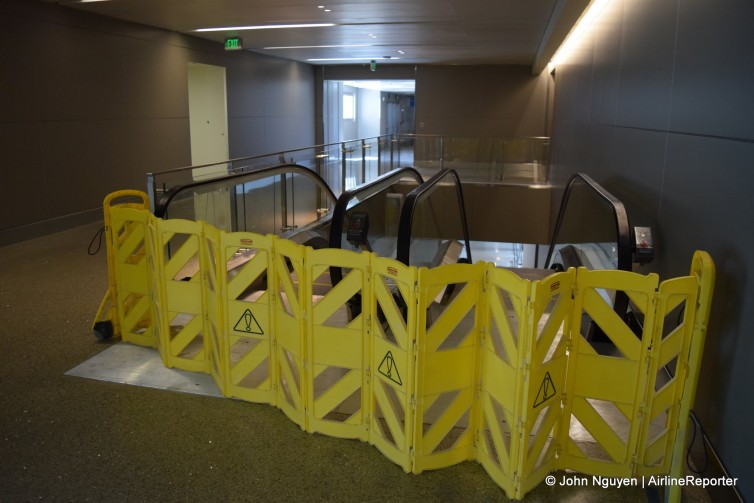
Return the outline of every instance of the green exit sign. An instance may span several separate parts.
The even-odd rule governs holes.
[[[242,49],[242,39],[239,37],[230,37],[225,39],[225,43],[224,46],[225,50],[238,50]]]

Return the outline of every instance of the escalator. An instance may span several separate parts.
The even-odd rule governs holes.
[[[405,196],[424,182],[421,176],[414,168],[404,168],[392,171],[368,183],[344,192],[337,199],[324,180],[307,168],[292,163],[245,173],[228,175],[221,178],[196,181],[171,188],[155,204],[155,216],[165,219],[203,220],[226,232],[253,232],[261,234],[273,234],[296,243],[314,248],[337,248],[356,251],[366,250],[394,258],[396,254],[400,213]],[[229,263],[229,274],[241,267],[253,256],[255,250],[241,250]],[[334,268],[326,283],[336,285],[344,275],[340,268]],[[198,269],[198,258],[180,275],[188,281]],[[360,236],[354,237],[354,225],[358,222],[366,223]],[[264,282],[256,287],[264,289]],[[175,248],[183,244],[175,242]]]
[[[155,204],[155,216],[166,219],[202,220],[226,232],[254,232],[260,234],[272,234],[304,244],[316,247],[326,246],[327,240],[320,235],[303,231],[327,221],[336,203],[336,196],[324,180],[315,172],[303,166],[291,164],[277,166],[208,180],[200,180],[170,188]]]
[[[197,181],[169,189],[155,205],[155,215],[162,218],[182,218],[205,221],[227,232],[242,231],[276,235],[312,248],[336,248],[355,251],[371,251],[382,257],[394,258],[406,265],[431,268],[441,265],[461,262],[472,263],[470,242],[460,179],[454,170],[443,170],[425,182],[414,168],[405,168],[387,173],[373,181],[342,193],[337,199],[324,180],[311,170],[299,165],[288,164],[210,180]],[[634,263],[646,263],[654,257],[649,229],[641,227],[631,228],[625,206],[587,175],[580,173],[572,177],[565,189],[543,269],[533,271],[513,270],[523,277],[534,279],[571,267],[631,271]],[[602,294],[622,320],[633,316],[628,297],[625,292],[606,292]],[[588,339],[600,339],[599,328],[585,317],[584,328]],[[348,271],[333,266],[327,282],[334,287]],[[237,257],[233,263],[240,266],[244,263],[244,257]],[[446,294],[452,296],[452,288]]]
[[[624,204],[586,174],[578,173],[572,176],[565,188],[545,263],[546,271],[562,271],[572,267],[585,267],[589,269],[632,271],[635,265],[648,263],[655,257],[650,228],[644,227],[632,227]],[[622,291],[601,290],[600,295],[612,306],[615,313],[638,333],[640,322],[636,310],[632,308],[628,295]],[[581,328],[586,340],[595,343],[595,349],[600,350],[599,344],[606,342],[606,338],[597,324],[584,312]]]
[[[408,194],[401,213],[398,234],[396,259],[406,265],[432,268],[440,265],[461,262],[472,263],[470,243],[461,183],[457,171],[450,169],[444,169]]]

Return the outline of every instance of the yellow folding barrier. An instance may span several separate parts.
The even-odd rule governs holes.
[[[371,265],[372,272],[371,277],[372,288],[369,331],[371,342],[370,381],[371,391],[369,441],[389,459],[400,466],[407,472],[412,470],[411,450],[413,443],[414,410],[412,402],[415,374],[416,341],[414,328],[416,321],[416,268],[408,267],[393,260],[378,257],[373,255]]]
[[[483,314],[483,286],[485,263],[475,265],[455,264],[429,270],[425,268],[419,270],[417,326],[417,359],[415,429],[414,436],[414,472],[443,467],[474,458],[474,449],[478,403],[477,397],[479,380],[477,354],[480,321]]]
[[[276,404],[274,370],[276,366],[276,354],[274,350],[274,314],[272,301],[274,282],[272,254],[273,240],[271,236],[237,232],[233,233],[222,233],[220,253],[220,285],[224,295],[224,320],[221,346],[223,353],[222,371],[225,378],[226,395],[254,402]]]
[[[657,275],[573,269],[533,282],[490,264],[456,264],[421,270],[370,254],[328,249],[316,251],[276,237],[245,233],[225,233],[209,225],[181,220],[158,220],[138,207],[113,205],[106,207],[111,278],[111,317],[124,341],[158,347],[166,366],[210,373],[224,395],[277,406],[304,430],[368,442],[406,471],[415,473],[476,459],[510,498],[520,499],[557,469],[611,477],[632,477],[667,474],[681,476],[688,415],[693,404],[714,280],[714,265],[706,252],[695,253],[690,276],[659,282]],[[611,306],[617,292],[625,293],[643,320],[643,332],[637,337]],[[587,339],[587,322],[599,327],[609,344]],[[329,275],[333,267],[343,268],[343,279],[333,287]],[[676,485],[669,490],[672,502],[680,497]]]
[[[672,449],[670,476],[676,479],[682,477],[685,464],[685,448],[687,444],[687,428],[690,413],[694,403],[698,382],[715,280],[715,265],[707,252],[696,251],[693,257],[690,275],[696,282],[696,302],[692,302],[692,294],[688,295],[684,312],[685,340],[676,373],[684,382],[678,382],[674,384],[677,390],[676,396],[680,395],[680,403],[676,422],[668,422],[668,438],[676,437],[668,448],[668,452]],[[668,491],[668,500],[672,502],[680,502],[681,490],[680,485],[672,485]],[[661,294],[660,302],[666,301],[664,307],[668,307],[669,291],[660,291],[668,296],[664,300]],[[664,332],[656,329],[655,338],[663,337]],[[689,291],[694,290],[689,284]]]
[[[225,317],[227,311],[226,294],[226,264],[223,258],[221,239],[224,235],[217,228],[204,223],[200,240],[200,246],[205,250],[201,256],[202,262],[202,283],[204,291],[205,309],[205,325],[209,360],[211,376],[223,395],[230,396],[235,396],[229,389],[229,371],[224,365],[231,360],[225,335],[227,323]]]
[[[111,306],[108,314],[99,312],[96,319],[107,318],[113,325],[113,331],[121,336],[124,341],[142,346],[156,347],[156,340],[152,329],[150,291],[147,263],[147,224],[149,212],[143,210],[148,206],[148,195],[139,191],[119,191],[106,196],[103,205],[106,233],[110,283],[110,287],[99,311],[103,311],[108,302]],[[118,203],[119,200],[129,200],[135,198],[141,202]]]
[[[305,259],[308,280],[305,298],[307,302],[306,315],[308,329],[307,346],[307,383],[310,388],[307,399],[308,419],[307,430],[344,438],[368,439],[368,393],[367,370],[369,362],[367,332],[367,320],[372,315],[369,302],[368,275],[369,255],[330,249],[315,250],[308,248]],[[330,289],[330,267],[345,267],[342,280]]]
[[[306,402],[308,398],[306,381],[307,377],[305,366],[306,342],[308,338],[308,325],[305,321],[308,302],[305,303],[306,285],[308,278],[304,265],[305,248],[292,242],[275,238],[273,242],[274,311],[276,359],[277,363],[274,373],[277,393],[277,406],[293,421],[303,429],[307,430]]]
[[[512,272],[488,265],[486,289],[488,308],[482,338],[481,422],[476,457],[509,496],[518,498],[540,483],[547,474],[557,468],[557,440],[560,429],[560,400],[565,390],[568,338],[572,300],[573,270],[551,275],[543,281],[530,282],[520,278]]]
[[[208,331],[204,313],[206,306],[206,291],[202,283],[202,277],[205,273],[206,260],[201,257],[207,252],[199,245],[202,234],[202,223],[177,219],[157,221],[154,249],[157,255],[152,258],[157,266],[159,291],[156,307],[161,325],[159,329],[161,355],[166,366],[179,368],[185,370],[210,373],[210,362],[208,358],[209,340],[205,335]]]
[[[599,354],[596,346],[587,341],[576,325],[571,336],[570,369],[566,386],[568,399],[563,410],[563,426],[568,433],[561,454],[562,464],[583,473],[616,477],[629,477],[633,474],[641,421],[631,422],[630,418],[640,417],[647,377],[645,365],[648,350],[652,343],[653,315],[651,309],[658,282],[657,275],[642,276],[622,271],[590,271],[582,268],[577,271],[572,319],[581,320],[583,312],[589,315],[614,345],[616,350],[610,354]],[[613,309],[604,291],[624,291],[645,317],[645,332],[639,339]]]
[[[525,438],[529,440],[521,445],[520,462],[521,484],[514,496],[521,497],[541,482],[547,474],[558,468],[560,444],[559,440],[563,433],[561,400],[565,402],[567,373],[570,367],[569,344],[573,326],[571,314],[576,272],[572,269],[566,272],[551,275],[544,279],[533,283],[530,305],[528,353],[521,366],[524,373],[524,397],[522,415]]]
[[[518,419],[521,400],[522,378],[518,370],[524,357],[525,340],[521,340],[526,333],[529,312],[526,308],[532,284],[520,278],[511,271],[488,266],[486,273],[486,318],[480,334],[481,391],[480,396],[480,422],[477,443],[476,458],[495,481],[510,495],[515,493],[520,472],[516,455],[520,450],[519,444],[524,438],[521,424]]]

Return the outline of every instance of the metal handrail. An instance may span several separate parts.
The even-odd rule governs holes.
[[[270,153],[234,158],[222,161],[198,165],[193,165],[153,172],[147,172],[147,177],[152,176],[191,170],[226,164],[265,158],[283,154],[292,153],[313,149],[323,149],[329,147],[336,147],[348,142],[359,141],[362,139],[354,139],[345,141],[326,144],[321,144],[279,151]],[[364,140],[383,138],[390,138],[392,135],[383,135],[379,136],[364,138]]]
[[[154,215],[159,218],[163,218],[167,213],[167,209],[173,199],[181,192],[198,187],[213,184],[224,184],[225,182],[248,178],[251,180],[273,176],[280,174],[295,173],[304,174],[313,178],[323,187],[329,197],[334,201],[337,199],[332,190],[321,176],[310,169],[300,165],[292,164],[285,164],[266,168],[262,168],[252,171],[244,173],[236,173],[217,178],[196,181],[181,185],[174,186],[163,195],[155,206]]]
[[[437,186],[442,179],[448,176],[453,178],[458,200],[463,236],[465,243],[468,263],[472,262],[469,236],[462,188],[460,179],[456,171],[452,169],[444,169],[432,177],[407,195],[401,213],[398,236],[397,260],[409,266],[411,234],[415,207],[419,200],[420,196]]]
[[[576,173],[570,179],[566,187],[561,203],[545,263],[545,267],[549,267],[565,213],[572,189],[577,180],[583,181],[591,190],[611,207],[616,222],[616,239],[618,255],[617,270],[632,271],[632,255],[629,219],[624,204],[585,173]]]
[[[370,182],[349,190],[341,194],[336,203],[332,213],[332,217],[330,224],[329,248],[341,248],[343,225],[346,213],[349,208],[348,204],[357,195],[368,191],[376,185],[383,183],[387,180],[393,179],[397,182],[408,176],[414,177],[420,185],[425,182],[419,172],[413,168],[408,167],[395,170],[382,175]],[[332,267],[330,271],[332,285],[338,284],[342,278],[342,269],[339,267]],[[373,197],[381,191],[369,196]],[[360,202],[366,201],[368,198]]]
[[[344,192],[337,200],[333,213],[330,235],[330,247],[335,248],[339,248],[340,240],[343,228],[343,220],[348,209],[348,204],[352,198],[361,193],[367,192],[375,186],[382,183],[386,180],[393,178],[397,181],[409,175],[415,177],[421,186],[424,182],[420,174],[416,169],[407,167],[398,169],[382,175],[370,182]]]

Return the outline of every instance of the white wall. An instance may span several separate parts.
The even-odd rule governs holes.
[[[357,119],[358,125],[357,138],[366,138],[380,136],[380,130],[381,98],[379,90],[359,89],[357,99],[358,107]]]
[[[555,74],[555,101],[551,175],[561,184],[575,171],[586,171],[627,204],[634,224],[650,224],[654,229],[658,258],[641,272],[657,271],[665,278],[687,274],[693,250],[700,249],[710,252],[717,266],[717,280],[695,409],[733,476],[739,476],[739,488],[748,499],[754,497],[750,450],[754,443],[751,420],[754,409],[754,308],[754,268],[751,259],[754,242],[754,199],[751,194],[754,183],[754,69],[750,63],[754,39],[754,5],[746,0],[613,0],[594,32]]]

